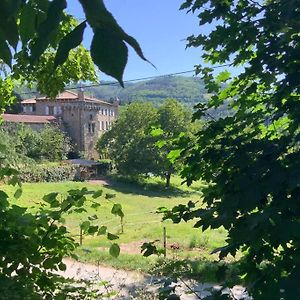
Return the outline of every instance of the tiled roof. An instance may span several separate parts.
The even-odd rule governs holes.
[[[36,99],[34,98],[30,98],[32,99],[27,99],[22,101],[21,103],[24,104],[35,104],[36,103]]]
[[[36,115],[31,115],[13,114],[3,114],[2,116],[3,120],[7,122],[22,123],[48,123],[56,121],[56,117],[52,116]]]
[[[78,94],[74,92],[68,90],[59,94],[55,99],[56,101],[63,100],[78,101]],[[25,104],[35,104],[37,101],[50,100],[50,98],[43,96],[41,97],[33,98],[24,100],[20,103]],[[84,102],[104,104],[108,105],[112,105],[111,103],[91,97],[87,96],[84,96]]]

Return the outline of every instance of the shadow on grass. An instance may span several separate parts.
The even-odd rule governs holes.
[[[140,195],[152,197],[162,197],[167,198],[182,197],[186,197],[194,193],[191,191],[187,191],[175,186],[165,187],[164,183],[149,183],[142,180],[134,180],[126,178],[120,177],[110,177],[105,180],[109,183],[105,186],[112,190],[126,194]]]
[[[198,282],[216,282],[220,283],[225,282],[232,281],[236,283],[241,283],[238,275],[239,273],[239,266],[238,262],[229,263],[222,261],[210,261],[205,259],[195,260],[188,259],[174,260],[169,260],[159,259],[152,269],[151,268],[150,273],[156,276],[165,276],[175,278],[179,278],[192,279]]]

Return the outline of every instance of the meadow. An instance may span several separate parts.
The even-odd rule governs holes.
[[[22,196],[17,200],[13,199],[18,205],[26,207],[33,212],[42,203],[41,199],[47,193],[58,192],[65,196],[68,190],[86,187],[90,190],[103,190],[103,195],[97,199],[100,206],[97,210],[87,207],[87,211],[79,214],[72,214],[66,217],[66,225],[70,235],[79,243],[80,224],[91,216],[98,216],[91,222],[95,225],[108,227],[109,232],[119,235],[118,243],[121,247],[121,255],[117,258],[111,257],[108,252],[108,248],[111,243],[105,236],[95,236],[83,235],[82,246],[75,251],[80,260],[109,265],[119,268],[139,270],[148,272],[158,262],[156,257],[144,258],[140,252],[140,244],[155,240],[158,247],[163,247],[163,227],[166,227],[167,245],[167,258],[171,260],[185,260],[186,264],[193,261],[203,262],[216,260],[216,255],[209,255],[213,249],[224,245],[226,234],[224,229],[210,230],[203,232],[199,229],[193,228],[193,222],[173,224],[170,220],[162,222],[162,215],[156,213],[158,207],[164,207],[171,208],[176,205],[190,201],[197,201],[197,205],[201,207],[201,189],[204,185],[200,182],[190,187],[181,185],[180,178],[173,178],[172,186],[168,189],[164,188],[163,182],[158,178],[152,178],[146,182],[140,183],[123,182],[114,179],[92,183],[82,182],[38,183],[24,183]],[[114,203],[121,203],[125,216],[123,221],[124,233],[121,232],[120,218],[111,214],[111,208]],[[12,197],[14,188],[6,185],[1,187]],[[116,196],[111,199],[105,199],[107,194]],[[172,249],[172,245],[176,245],[176,249]]]

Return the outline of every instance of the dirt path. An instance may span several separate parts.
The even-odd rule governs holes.
[[[68,269],[64,272],[59,272],[59,274],[67,278],[72,278],[78,280],[86,280],[93,281],[102,284],[101,288],[105,294],[105,292],[115,291],[118,294],[112,299],[121,299],[125,300],[134,299],[145,299],[149,300],[154,299],[158,299],[157,294],[157,290],[159,286],[155,284],[156,278],[136,272],[132,271],[119,270],[109,267],[78,262],[70,259],[63,259]],[[209,295],[207,289],[212,287],[219,288],[217,285],[209,284],[200,284],[194,281],[187,281],[185,282],[179,282],[180,286],[176,290],[181,296],[181,300],[195,300],[200,299],[206,295]],[[244,295],[244,287],[236,286],[232,291],[236,299],[243,299]],[[191,288],[197,293],[198,297],[194,294],[191,294],[189,288]]]
[[[91,184],[106,186],[109,186],[111,184],[108,180],[102,179],[98,179],[96,180],[88,180],[87,182]]]

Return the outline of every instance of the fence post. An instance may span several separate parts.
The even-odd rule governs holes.
[[[80,228],[80,242],[79,240],[80,246],[82,246],[83,236],[83,231],[81,227]]]
[[[164,225],[163,230],[163,240],[164,254],[164,258],[166,258],[167,251],[166,248],[166,228]]]

